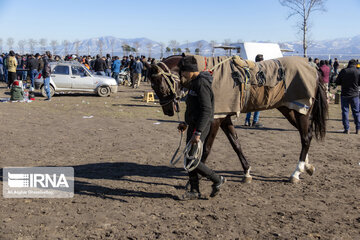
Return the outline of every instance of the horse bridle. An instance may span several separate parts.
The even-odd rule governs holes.
[[[172,101],[176,105],[176,109],[177,113],[179,111],[178,102],[178,100],[182,97],[178,95],[176,89],[177,85],[180,84],[180,77],[172,72],[166,64],[162,62],[161,62],[156,65],[155,65],[158,71],[158,73],[153,75],[158,76],[160,76],[159,75],[164,78],[170,90],[172,96],[174,96],[174,97],[170,99],[165,101],[166,102],[160,101],[160,105],[163,106],[165,106],[171,103]],[[164,71],[158,64],[162,65],[165,69],[167,72]]]

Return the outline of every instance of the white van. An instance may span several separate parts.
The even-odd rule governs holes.
[[[247,42],[243,42],[245,43],[240,43],[232,44],[230,45],[236,49],[237,53],[241,58],[253,61],[255,61],[255,59],[256,55],[261,54],[263,55],[265,61],[266,60],[273,59],[283,57],[281,50],[279,45],[275,43],[267,43]]]

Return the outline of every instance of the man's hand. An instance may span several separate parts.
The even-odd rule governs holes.
[[[187,128],[187,124],[183,122],[184,123],[179,123],[178,127],[177,127],[179,131],[180,132],[184,132]]]
[[[200,137],[201,136],[197,135],[194,134],[191,139],[192,140],[190,140],[192,144],[195,144],[199,142],[200,141]]]

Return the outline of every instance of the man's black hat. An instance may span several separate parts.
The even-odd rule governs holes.
[[[356,65],[357,63],[358,62],[354,59],[352,59],[348,62],[348,66]]]
[[[186,56],[182,58],[182,59],[179,63],[179,65],[180,71],[189,72],[197,72],[199,71],[197,66],[197,62],[195,58],[196,57],[190,56]]]

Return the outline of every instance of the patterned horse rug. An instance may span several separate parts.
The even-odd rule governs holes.
[[[256,63],[248,60],[244,60],[237,56],[229,57],[204,57],[195,55],[197,62],[199,71],[208,71],[212,72],[214,80],[212,86],[215,98],[215,118],[222,117],[230,113],[238,115],[242,112],[248,112],[276,108],[284,106],[297,111],[303,114],[307,113],[314,99],[317,83],[318,74],[316,69],[309,65],[306,58],[298,57],[285,57]]]

